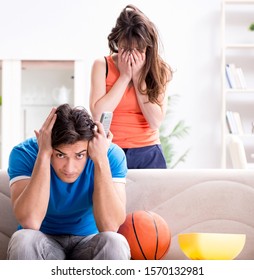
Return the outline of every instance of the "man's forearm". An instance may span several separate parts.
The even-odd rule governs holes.
[[[125,200],[119,196],[112,180],[111,172],[109,166],[107,158],[106,160],[100,162],[95,164],[94,189],[93,199],[94,209],[94,214],[97,225],[99,231],[117,231],[118,227],[122,224],[124,220],[126,215],[125,206]]]
[[[16,216],[22,227],[26,228],[39,229],[47,211],[50,192],[50,158],[46,156],[42,155],[38,155],[33,171],[31,178],[28,183],[24,188],[22,192],[16,200],[14,204],[14,211]]]

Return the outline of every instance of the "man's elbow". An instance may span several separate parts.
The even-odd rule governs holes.
[[[124,218],[120,220],[117,222],[113,222],[111,221],[102,225],[98,226],[98,230],[101,232],[111,231],[112,232],[117,232],[120,226],[124,223],[125,219],[125,216]]]
[[[41,222],[36,219],[32,218],[23,218],[22,220],[21,218],[19,222],[22,227],[23,228],[25,229],[40,230],[41,224]]]

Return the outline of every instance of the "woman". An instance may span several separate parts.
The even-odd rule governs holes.
[[[113,120],[111,126],[111,131],[114,135],[113,142],[119,145],[125,152],[129,169],[140,168],[166,168],[166,163],[161,148],[159,136],[159,128],[165,115],[167,103],[166,91],[166,87],[172,76],[171,68],[166,64],[158,54],[159,44],[158,33],[154,25],[139,9],[132,5],[128,5],[123,10],[118,18],[114,27],[108,37],[108,42],[111,54],[103,59],[99,59],[94,62],[92,69],[91,80],[90,109],[95,120],[99,120],[103,111],[113,111]]]

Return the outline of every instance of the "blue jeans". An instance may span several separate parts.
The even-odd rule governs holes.
[[[165,158],[162,151],[161,145],[153,145],[151,146],[144,147],[138,148],[125,148],[123,149],[125,153],[127,161],[127,165],[128,169],[149,169],[158,168],[166,169],[167,167],[166,163]]]
[[[130,259],[130,249],[127,241],[124,236],[115,232],[103,232],[93,235],[85,236],[63,235],[48,235],[36,230],[26,229],[22,229],[15,232],[12,236],[9,243],[7,254],[7,259],[12,260],[62,260],[66,259],[71,260],[126,260]]]

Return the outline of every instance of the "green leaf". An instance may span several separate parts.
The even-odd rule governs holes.
[[[172,127],[170,115],[172,115],[172,105],[176,105],[176,97],[180,97],[177,95],[171,95],[173,96],[169,96],[167,109],[166,116],[160,128],[160,139],[163,152],[166,160],[167,166],[167,168],[174,168],[180,163],[185,161],[189,151],[189,149],[183,152],[180,156],[175,153],[173,142],[174,144],[175,139],[180,140],[184,138],[189,133],[190,127],[186,125],[184,120],[179,120],[175,125],[174,123]]]
[[[254,23],[252,23],[251,25],[250,23],[249,29],[250,31],[254,31]]]

